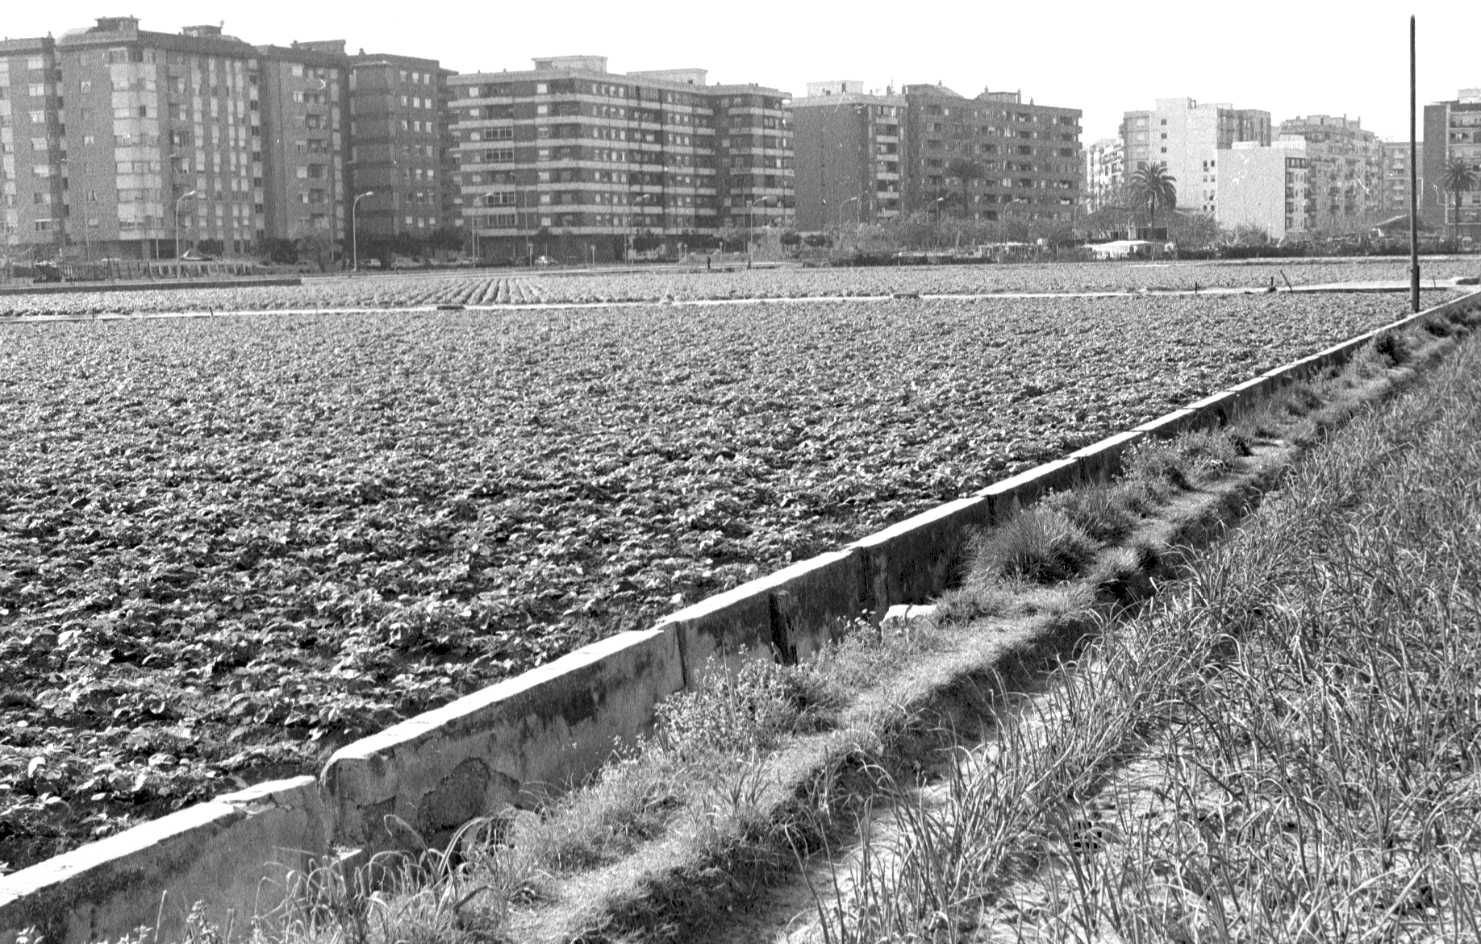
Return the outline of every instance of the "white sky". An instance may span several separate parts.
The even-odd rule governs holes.
[[[1036,2],[837,3],[824,0],[749,0],[725,5],[698,0],[556,0],[552,2],[364,2],[341,5],[328,0],[240,0],[216,5],[195,0],[53,0],[46,2],[0,1],[0,36],[60,35],[104,15],[136,15],[145,29],[175,33],[184,25],[224,21],[226,32],[254,44],[343,37],[351,49],[431,57],[460,72],[525,69],[536,55],[605,54],[613,72],[700,66],[717,82],[754,82],[802,95],[809,80],[859,79],[869,88],[938,81],[969,97],[986,87],[1019,91],[1041,104],[1083,109],[1084,144],[1115,134],[1123,111],[1150,108],[1158,97],[1183,97],[1269,110],[1274,120],[1315,113],[1354,116],[1386,139],[1408,138],[1408,15],[1416,14],[1419,28],[1419,104],[1453,98],[1461,87],[1481,87],[1481,1],[1416,0],[1403,9],[1390,4],[1244,0],[1204,3],[1176,0],[1161,4],[1040,0]]]

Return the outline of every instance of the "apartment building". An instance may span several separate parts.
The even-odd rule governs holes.
[[[1216,153],[1243,141],[1266,147],[1273,141],[1270,112],[1248,109],[1237,109],[1226,103],[1200,103],[1190,98],[1157,99],[1155,109],[1124,112],[1120,131],[1123,144],[1125,172],[1129,175],[1154,163],[1163,163],[1175,180],[1178,208],[1217,216],[1217,196],[1220,191]]]
[[[1423,120],[1423,151],[1420,169],[1420,212],[1430,225],[1443,226],[1445,236],[1459,235],[1481,241],[1481,183],[1461,193],[1459,211],[1456,206],[1456,195],[1446,190],[1444,184],[1446,169],[1453,161],[1461,161],[1470,166],[1477,177],[1481,177],[1481,88],[1461,89],[1456,99],[1425,105]]]
[[[858,223],[872,223],[897,218],[902,207],[903,127],[906,98],[889,90],[884,93],[865,93],[862,82],[844,81],[808,83],[806,97],[792,99],[789,105],[795,144],[796,226],[802,231],[819,232]]]
[[[940,85],[907,85],[906,89],[905,151],[908,157],[903,190],[905,212],[928,212],[999,224],[1003,238],[1023,239],[1073,225],[1079,197],[1083,158],[1079,144],[1081,110],[1024,103],[1020,92],[984,92],[970,99]],[[965,179],[955,170],[965,167],[972,173]]]
[[[1124,144],[1119,137],[1097,141],[1085,149],[1085,173],[1082,197],[1082,206],[1085,213],[1091,213],[1114,205],[1120,196],[1126,181]]]
[[[258,238],[263,228],[260,75],[255,49],[211,26],[190,27],[175,35],[142,31],[134,17],[108,17],[58,38],[12,41],[0,46],[0,144],[4,144],[5,238],[31,256],[54,256],[70,246],[90,255],[153,258],[173,255],[176,246],[205,241],[238,252]]]
[[[346,163],[348,155],[344,107],[348,96],[348,71],[342,53],[313,44],[295,44],[289,47],[257,46],[262,102],[262,149],[264,173],[264,236],[292,240],[322,264],[331,262],[349,231],[346,215]]]
[[[448,81],[455,73],[431,59],[364,52],[348,56],[349,85],[350,190],[356,195],[368,193],[356,207],[357,230],[361,239],[394,239],[402,233],[426,240],[436,232],[462,229],[456,181],[456,156],[450,118],[451,91]]]
[[[1314,115],[1281,121],[1278,139],[1302,141],[1307,145],[1308,187],[1314,206],[1312,225],[1314,231],[1329,235],[1366,232],[1381,217],[1384,149],[1377,135],[1361,128],[1360,120],[1326,115]]]
[[[1309,145],[1293,136],[1266,146],[1253,141],[1233,143],[1232,147],[1216,150],[1214,158],[1219,169],[1213,205],[1217,208],[1215,218],[1219,225],[1230,229],[1247,226],[1263,230],[1274,240],[1303,236],[1315,230],[1316,204],[1310,188],[1309,165]]]
[[[405,233],[420,238],[461,225],[448,106],[450,72],[429,59],[346,53],[343,40],[255,46],[225,34],[219,25],[186,27],[176,34],[142,30],[136,17],[106,17],[61,37],[0,41],[0,234],[9,255],[166,258],[191,245],[236,255],[263,251],[272,240],[291,241],[312,259],[331,265],[348,237],[355,186],[376,192],[359,206],[360,222],[372,236]]]
[[[1380,215],[1386,219],[1401,214],[1408,215],[1410,207],[1410,162],[1411,150],[1409,141],[1383,142],[1382,147],[1382,156]],[[1416,142],[1415,150],[1419,159],[1418,166],[1423,168],[1424,143]]]
[[[49,38],[0,41],[0,239],[4,240],[8,257],[33,245],[64,239],[69,220],[64,186],[66,153],[62,136],[62,91],[55,45]]]
[[[710,243],[720,234],[780,228],[792,223],[793,143],[783,92],[754,85],[709,85],[701,68],[613,74],[602,56],[537,58],[533,70],[458,75],[450,79],[463,215],[485,258],[524,258],[543,253],[569,259],[611,259],[662,246],[671,251]]]

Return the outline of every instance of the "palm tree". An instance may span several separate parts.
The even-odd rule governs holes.
[[[1155,215],[1159,207],[1171,209],[1176,206],[1176,178],[1167,173],[1166,163],[1157,162],[1149,164],[1135,171],[1129,181],[1130,194],[1137,205],[1146,205],[1148,212],[1149,224],[1155,219]]]
[[[961,187],[960,198],[964,219],[971,216],[970,186],[972,181],[983,178],[986,173],[985,167],[980,163],[964,157],[959,157],[951,160],[946,168],[949,175],[958,179]]]
[[[1446,165],[1442,179],[1442,187],[1453,195],[1455,208],[1454,237],[1458,242],[1461,217],[1461,207],[1462,195],[1465,191],[1476,189],[1481,183],[1481,176],[1473,166],[1461,158],[1454,158]]]

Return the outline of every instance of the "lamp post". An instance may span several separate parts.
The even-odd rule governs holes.
[[[365,191],[355,196],[352,201],[351,223],[352,227],[352,271],[358,271],[358,239],[356,213],[359,201],[374,195],[374,191]]]
[[[758,204],[766,205],[772,198],[771,196],[764,196],[748,202],[747,207],[747,270],[751,269],[753,264],[752,251],[752,244],[754,225],[754,207]]]
[[[181,202],[188,198],[198,196],[199,190],[193,189],[184,193],[177,197],[174,203],[174,220],[175,224],[174,243],[174,258],[178,261],[180,256],[179,245],[179,239],[180,223],[179,219],[180,207]]]

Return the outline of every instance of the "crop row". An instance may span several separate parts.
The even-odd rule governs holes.
[[[334,745],[745,580],[826,548],[1397,316],[1398,299],[1379,296],[1245,296],[839,303],[162,320],[7,325],[0,355],[0,751],[0,859],[14,867],[246,780],[308,769]]]
[[[898,294],[977,294],[1007,292],[1125,292],[1206,288],[1261,289],[1276,286],[1407,280],[1405,260],[1365,259],[1345,261],[1244,264],[1223,263],[1010,265],[817,269],[695,271],[664,269],[635,272],[508,273],[411,273],[311,279],[301,286],[247,286],[153,291],[28,294],[0,297],[0,316],[79,315],[262,310],[401,308],[407,307],[681,301],[730,299],[883,296]],[[1425,263],[1426,281],[1476,274],[1474,261],[1437,260]]]

